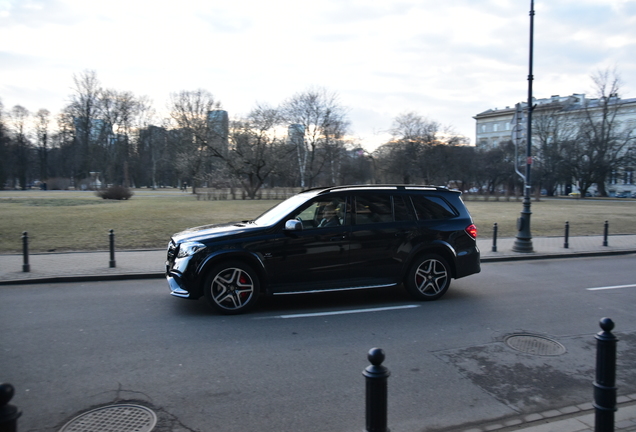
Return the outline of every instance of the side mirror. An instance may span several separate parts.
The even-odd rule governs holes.
[[[303,226],[301,221],[295,220],[289,220],[287,221],[286,221],[284,229],[287,231],[301,231],[303,230]]]

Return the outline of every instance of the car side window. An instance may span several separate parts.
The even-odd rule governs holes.
[[[440,197],[435,196],[413,195],[411,197],[416,213],[418,220],[433,220],[448,219],[456,216],[457,214],[447,202]]]
[[[370,224],[388,222],[394,221],[390,195],[366,195],[364,196],[355,196],[355,222],[357,225],[364,224]]]
[[[404,196],[400,195],[393,196],[394,214],[396,221],[411,221],[416,219],[409,201],[404,199]]]
[[[292,216],[303,223],[303,229],[309,229],[329,227],[344,225],[348,223],[346,201],[344,197],[333,197],[329,198],[324,198],[312,201],[299,212]]]

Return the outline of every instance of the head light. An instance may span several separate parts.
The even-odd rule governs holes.
[[[183,258],[191,256],[207,247],[203,244],[198,242],[186,242],[179,245],[179,250],[176,258]]]

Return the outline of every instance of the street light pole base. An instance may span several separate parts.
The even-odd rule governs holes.
[[[534,253],[532,241],[533,240],[529,239],[516,238],[512,248],[513,253],[514,252],[527,253]]]

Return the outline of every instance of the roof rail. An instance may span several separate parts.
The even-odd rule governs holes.
[[[321,190],[320,194],[334,191],[376,189],[397,190],[450,190],[445,186],[426,185],[406,184],[362,184],[360,185],[346,185],[314,188],[305,190],[304,192],[315,190]]]

